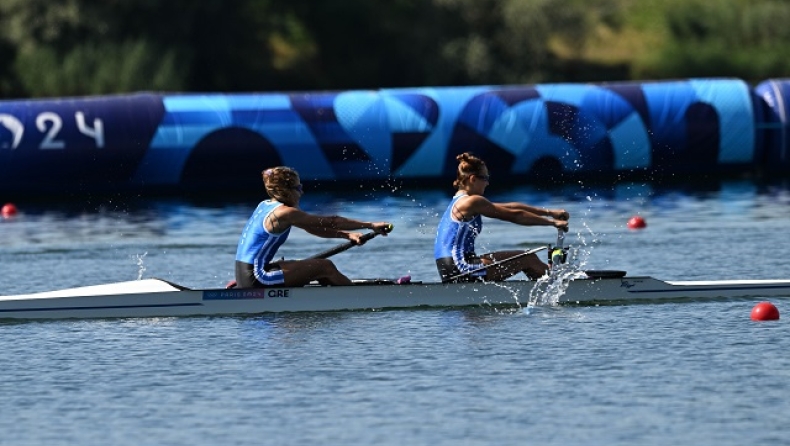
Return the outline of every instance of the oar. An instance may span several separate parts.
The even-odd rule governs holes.
[[[567,256],[567,248],[564,247],[564,239],[565,235],[563,229],[558,229],[557,244],[551,250],[549,256],[549,262],[551,266],[559,265],[565,263]]]
[[[547,246],[543,246],[526,251],[518,254],[483,266],[470,271],[453,276],[442,280],[442,283],[446,283],[454,281],[477,272],[485,270],[492,267],[506,263],[525,256],[539,252],[548,248]]]
[[[325,259],[359,245],[359,244],[352,242],[346,242],[335,247],[314,255],[307,258],[308,259]],[[380,234],[376,232],[371,232],[363,235],[360,239],[361,242],[366,242]],[[385,232],[390,233],[394,226],[390,224],[387,228]]]

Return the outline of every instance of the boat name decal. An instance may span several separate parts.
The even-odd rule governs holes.
[[[277,288],[275,289],[256,289],[234,290],[212,291],[207,291],[205,294],[204,299],[241,299],[250,298],[254,299],[275,298],[290,298],[290,289],[286,289]]]
[[[630,288],[631,288],[637,285],[634,283],[632,283],[626,280],[621,280],[621,287]]]

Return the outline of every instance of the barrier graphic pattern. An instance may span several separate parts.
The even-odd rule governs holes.
[[[790,92],[790,80],[769,80],[753,89],[739,79],[693,79],[661,82],[594,84],[544,84],[521,86],[438,87],[327,92],[228,94],[140,94],[79,98],[0,102],[0,192],[88,191],[140,191],[173,188],[225,190],[259,185],[261,169],[275,165],[293,165],[305,180],[343,183],[394,179],[413,180],[452,179],[455,174],[455,156],[469,150],[484,158],[498,177],[518,180],[559,181],[579,175],[606,178],[632,173],[655,175],[713,174],[735,170],[780,170],[788,166],[786,97]]]

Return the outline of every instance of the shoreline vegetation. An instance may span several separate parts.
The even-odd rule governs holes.
[[[143,91],[178,92],[306,91],[406,87],[660,80],[695,77],[736,77],[751,83],[790,75],[790,3],[776,0],[563,0],[561,9],[551,0],[399,0],[372,2],[365,0],[239,0],[230,4],[223,0],[151,2],[137,2],[72,0],[55,5],[46,0],[0,0],[0,57],[7,62],[0,67],[0,99],[97,95]]]

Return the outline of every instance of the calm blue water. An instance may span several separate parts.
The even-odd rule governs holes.
[[[784,319],[755,324],[748,315],[758,300],[578,307],[538,307],[533,312],[458,309],[219,317],[0,323],[0,444],[45,445],[461,444],[724,445],[787,444],[790,437],[790,339],[786,315],[790,298],[774,300]],[[669,280],[790,277],[790,223],[790,188],[733,181],[709,190],[660,189],[643,185],[623,185],[611,190],[588,189],[582,185],[549,191],[521,188],[489,194],[493,200],[523,200],[543,207],[558,203],[572,213],[571,241],[587,268],[625,270]],[[16,203],[23,214],[0,223],[0,295],[159,276],[190,287],[222,287],[231,277],[235,242],[255,202],[199,203],[171,200],[130,202]],[[416,280],[436,280],[431,253],[434,227],[450,191],[397,190],[345,195],[308,192],[303,208],[395,223],[395,232],[332,258],[351,277],[396,277],[409,273]],[[487,220],[481,250],[553,243],[557,233],[549,228],[525,228]],[[338,244],[339,240],[320,240],[296,230],[282,252],[287,257],[306,257]],[[648,229],[629,231],[625,222],[636,213],[646,218]]]

